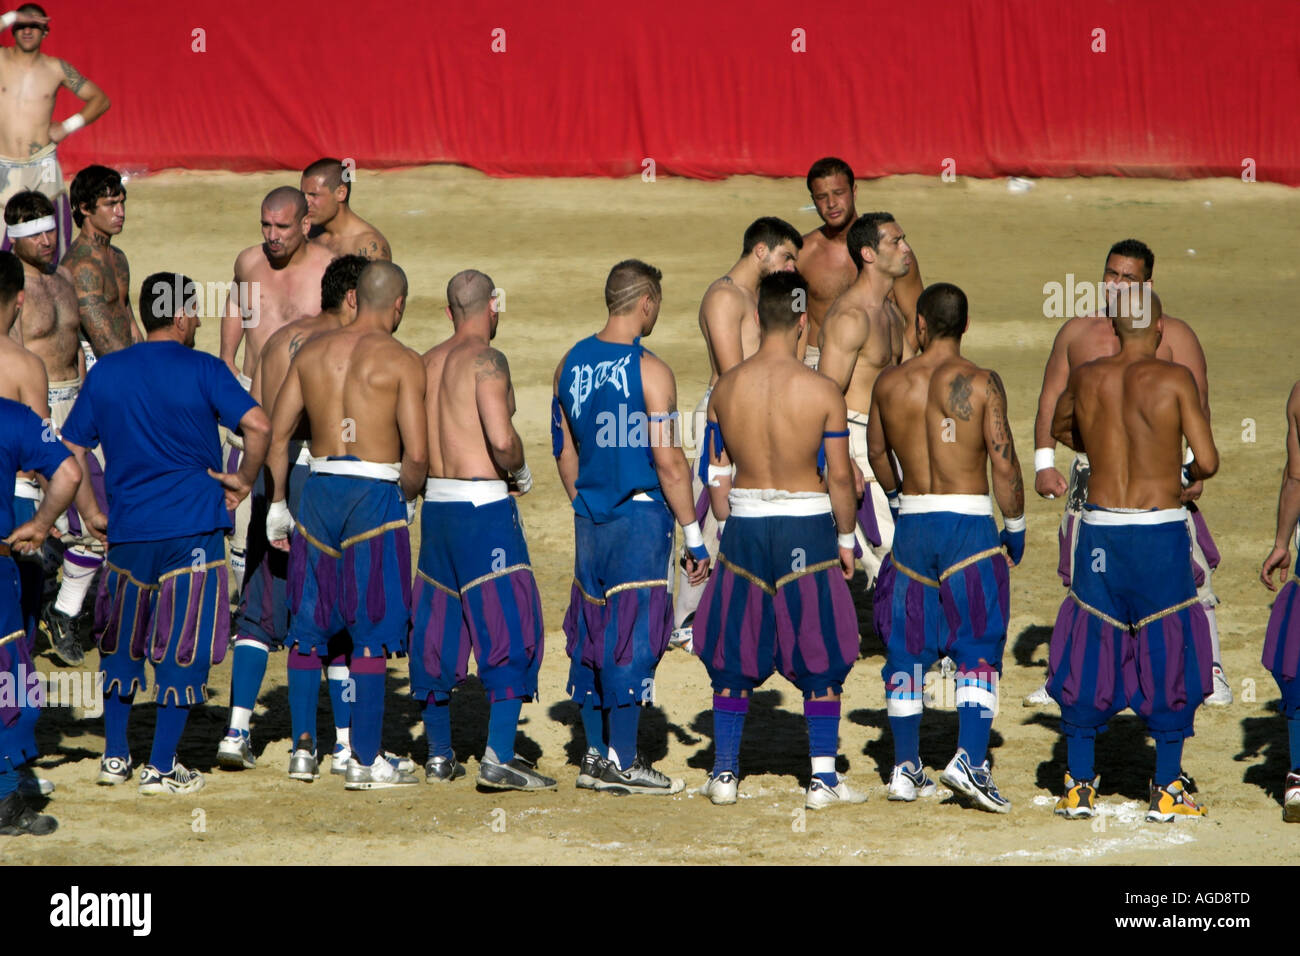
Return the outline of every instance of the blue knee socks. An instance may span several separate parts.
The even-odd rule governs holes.
[[[496,762],[504,764],[515,758],[514,743],[523,702],[520,697],[493,702],[490,707],[487,743],[487,748],[491,753],[488,759],[495,757]]]
[[[19,783],[20,776],[18,771],[13,769],[0,771],[0,800],[4,799],[17,790]]]
[[[1181,772],[1184,738],[1181,733],[1153,734],[1156,750],[1156,764],[1154,781],[1158,786],[1166,787],[1180,776]]]
[[[189,707],[168,703],[157,706],[157,718],[150,764],[162,774],[170,773],[174,765],[176,752],[189,714]]]
[[[440,757],[453,760],[454,756],[451,739],[450,700],[440,702],[436,701],[432,692],[429,693],[423,712],[423,718],[428,748],[428,759]]]
[[[127,740],[127,727],[134,694],[124,696],[119,693],[107,694],[104,700],[105,743],[105,756],[129,759],[129,750]]]
[[[1066,736],[1067,748],[1067,765],[1068,773],[1075,782],[1090,781],[1095,778],[1095,730],[1067,725],[1063,722],[1062,729]]]
[[[581,711],[582,721],[588,749],[597,751],[602,758],[606,757],[609,747],[609,742],[606,736],[604,725],[604,716],[596,701],[595,694],[588,694],[584,699]]]
[[[351,678],[355,681],[356,697],[352,712],[352,742],[354,755],[365,766],[371,766],[380,753],[384,704],[386,660],[381,657],[354,657],[351,668]]]
[[[838,785],[839,779],[835,767],[835,761],[838,750],[838,727],[841,711],[840,700],[805,700],[804,709],[809,735],[813,776],[832,788]]]
[[[714,741],[715,745],[715,760],[713,771],[714,777],[726,772],[739,776],[739,752],[745,720],[749,706],[749,697],[726,697],[715,694],[713,700]]]
[[[894,741],[894,762],[896,766],[911,764],[914,770],[918,770],[922,767],[919,755],[919,738],[922,714],[904,716],[889,716],[889,721]]]
[[[304,735],[310,739],[309,749],[314,752],[316,748],[317,726],[317,712],[321,671],[321,659],[313,654],[303,654],[295,647],[290,649],[287,662],[288,674],[288,692],[291,722],[292,746],[297,749]]]
[[[616,761],[620,769],[627,770],[636,759],[637,747],[637,734],[639,725],[640,707],[634,704],[626,704],[607,710],[609,746],[609,758]]]

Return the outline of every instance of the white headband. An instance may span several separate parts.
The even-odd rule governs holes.
[[[35,220],[9,225],[7,229],[7,235],[9,239],[14,240],[28,237],[56,229],[56,222],[54,216],[46,216]]]

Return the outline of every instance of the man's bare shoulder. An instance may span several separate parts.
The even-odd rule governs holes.
[[[363,256],[369,259],[382,259],[391,261],[392,255],[389,244],[381,232],[367,223],[365,228],[349,240],[350,252]]]
[[[318,243],[308,242],[305,246],[306,254],[299,264],[301,268],[323,271],[336,256],[326,247]]]
[[[869,311],[859,300],[851,288],[836,297],[827,311],[823,321],[823,326],[828,327],[833,323],[841,323],[854,326],[866,324],[869,320]]]
[[[505,355],[499,350],[489,345],[473,348],[468,358],[472,359],[476,383],[483,383],[491,380],[498,379],[509,381],[510,373],[508,362]]]
[[[803,235],[802,237],[803,247],[800,252],[806,252],[813,249],[819,249],[830,244],[830,240],[827,239],[823,233],[820,226]]]
[[[257,244],[246,248],[237,255],[234,265],[234,273],[237,280],[262,269],[266,269],[269,265],[267,261],[263,245]]]
[[[722,276],[712,282],[708,288],[702,300],[701,309],[717,310],[727,308],[732,308],[741,313],[747,310],[752,301],[752,295],[733,282],[729,276]]]
[[[1183,349],[1191,347],[1201,348],[1198,336],[1192,327],[1185,320],[1171,316],[1166,315],[1161,318],[1162,335],[1163,341],[1169,345],[1177,358]]]

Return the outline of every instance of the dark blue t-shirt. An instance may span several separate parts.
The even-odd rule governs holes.
[[[0,398],[0,538],[7,537],[15,528],[13,509],[16,471],[36,470],[49,480],[61,464],[70,455],[67,449],[55,436],[52,427],[48,426],[28,407],[10,399]]]
[[[110,543],[160,540],[207,533],[231,527],[220,484],[206,470],[223,471],[218,423],[232,429],[255,403],[220,359],[176,342],[142,342],[100,358],[90,372],[61,433],[66,439],[84,447],[103,446]]]

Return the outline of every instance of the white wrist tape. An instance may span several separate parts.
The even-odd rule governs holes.
[[[848,533],[837,534],[837,543],[839,548],[844,549],[851,550],[855,547],[856,541],[855,533],[850,532]]]
[[[29,237],[57,229],[56,221],[53,216],[46,216],[36,219],[7,226],[7,235],[11,240]]]
[[[732,470],[731,466],[714,465],[710,464],[707,468],[707,482],[709,486],[716,487],[719,485],[718,478],[725,477],[732,478]]]
[[[1047,448],[1037,448],[1034,453],[1034,462],[1035,472],[1053,468],[1055,467],[1055,447],[1049,447]]]
[[[61,125],[66,135],[78,130],[84,126],[86,122],[84,118],[80,113],[76,113],[64,120]]]
[[[685,544],[688,549],[693,548],[703,547],[705,544],[701,530],[698,521],[692,521],[690,524],[683,527]]]
[[[6,29],[12,26],[16,21],[18,17],[17,11],[11,11],[3,14],[0,18],[0,29]]]
[[[1183,465],[1189,465],[1195,461],[1195,456],[1190,446],[1188,446],[1185,451],[1183,459]]]
[[[1008,518],[1004,517],[1004,530],[1015,533],[1026,530],[1026,517],[1022,514],[1020,517]]]
[[[293,519],[285,500],[270,503],[266,519],[266,533],[269,541],[286,540],[293,526]]]
[[[533,486],[533,477],[527,464],[523,463],[518,469],[510,473],[510,476],[515,483],[520,493],[523,494],[527,493]]]

